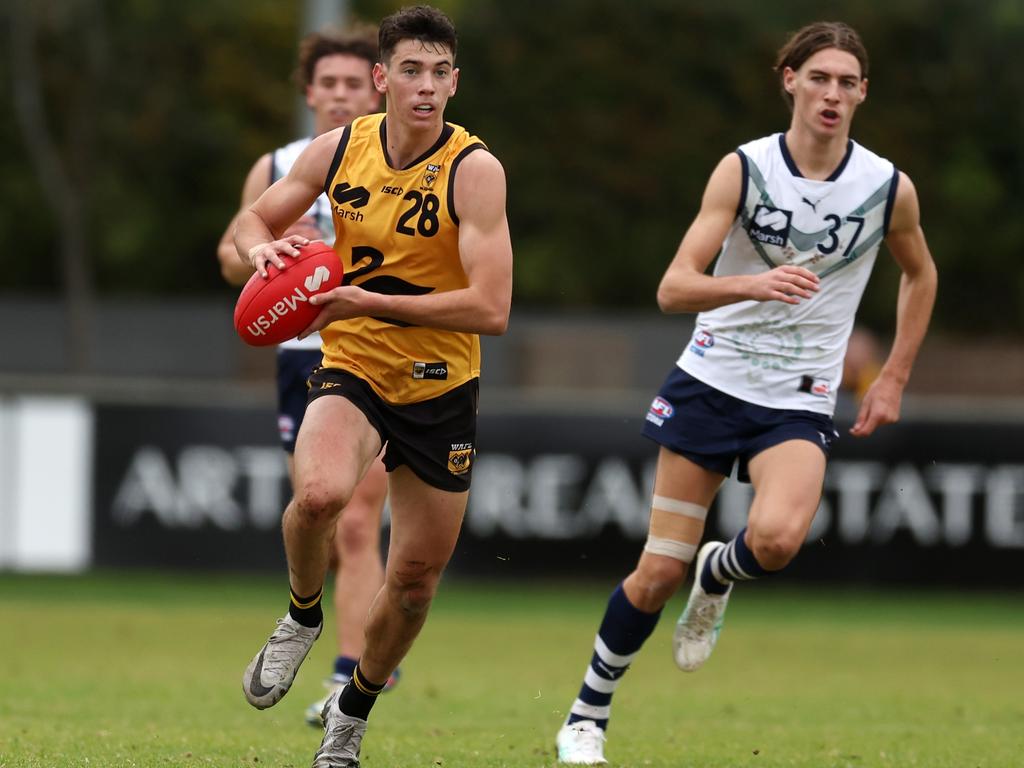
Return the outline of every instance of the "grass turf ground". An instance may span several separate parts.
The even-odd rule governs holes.
[[[731,768],[914,766],[925,768],[998,768],[1024,765],[1024,595],[781,590],[761,584],[739,586],[716,654],[702,671],[688,675],[675,670],[668,647],[672,624],[684,598],[678,595],[617,693],[606,753],[613,766]],[[0,655],[0,768],[163,766],[308,767],[321,737],[302,721],[304,707],[318,697],[332,658],[332,638],[325,631],[288,696],[272,710],[259,712],[246,705],[240,689],[241,671],[269,633],[287,598],[279,579],[123,573],[70,578],[0,575],[0,615],[5,619]],[[428,624],[404,665],[401,685],[377,704],[363,750],[364,768],[414,767],[540,768],[554,766],[553,738],[577,690],[610,586],[522,585],[476,586],[452,579],[443,584]]]

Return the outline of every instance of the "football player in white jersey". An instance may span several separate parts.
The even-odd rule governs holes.
[[[845,24],[818,22],[797,31],[779,52],[776,67],[792,116],[788,131],[745,144],[722,160],[710,176],[701,205],[659,287],[656,299],[665,313],[698,312],[695,331],[646,416],[644,433],[660,445],[648,539],[635,569],[611,595],[579,695],[556,739],[561,763],[604,764],[603,748],[613,692],[696,558],[693,589],[673,636],[676,665],[689,672],[706,662],[717,639],[733,582],[766,576],[784,568],[801,548],[820,500],[829,449],[836,436],[831,419],[855,312],[882,239],[901,270],[893,347],[861,404],[850,434],[863,438],[899,418],[901,398],[930,318],[937,285],[936,270],[921,230],[916,190],[906,175],[849,138],[852,117],[867,95],[868,57],[858,34]],[[734,471],[755,489],[746,527],[732,541],[701,543],[707,511],[723,481]],[[705,272],[718,255],[713,275]]]
[[[328,683],[329,693],[348,681],[364,646],[364,622],[371,603],[383,582],[383,567],[380,554],[380,521],[386,494],[386,477],[382,462],[377,461],[357,488],[336,530],[333,551],[335,574],[334,600],[337,653]],[[313,115],[313,131],[317,136],[379,109],[380,95],[373,85],[372,70],[377,58],[376,30],[367,28],[345,36],[316,33],[306,36],[301,43],[295,78]],[[316,333],[302,340],[291,340],[280,345],[277,352],[278,424],[282,446],[287,454],[289,477],[294,481],[294,445],[307,403],[308,377],[321,363],[320,337]],[[258,158],[244,182],[240,211],[244,211],[275,181],[285,175],[312,137],[305,137]],[[323,194],[308,211],[286,234],[301,244],[316,239],[333,242],[334,232],[330,206]],[[237,213],[227,228],[217,248],[223,277],[234,286],[246,283],[253,270],[239,259],[233,241]],[[309,705],[305,718],[309,724],[320,728],[323,700]],[[394,675],[389,681],[389,689],[398,678]]]

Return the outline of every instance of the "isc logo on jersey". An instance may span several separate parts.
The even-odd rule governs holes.
[[[763,244],[772,245],[782,247],[787,243],[793,212],[761,204],[756,206],[748,231],[751,238]]]
[[[664,421],[672,417],[674,413],[674,409],[672,405],[662,397],[658,396],[653,400],[646,417],[646,421],[653,423],[659,427],[663,425]]]

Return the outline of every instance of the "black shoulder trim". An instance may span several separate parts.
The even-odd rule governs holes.
[[[792,157],[785,141],[785,133],[779,133],[779,145],[782,156],[786,164],[792,175],[799,178],[803,178],[803,176]]]
[[[887,198],[883,224],[883,238],[887,235],[889,230],[899,179],[899,170],[893,165],[893,175]]]
[[[445,123],[441,132],[438,138],[432,146],[423,154],[402,168],[395,168],[388,152],[387,147],[387,141],[386,118],[381,120],[379,133],[383,155],[386,162],[389,167],[396,170],[407,170],[421,163],[440,149],[450,138],[454,132],[454,128],[450,123]]]
[[[742,150],[737,149],[735,153],[739,156],[741,163],[741,187],[739,199],[737,206],[736,213],[737,218],[741,217],[744,208],[748,190],[749,177],[748,158]]]
[[[387,148],[386,117],[381,119],[379,127],[379,138],[381,149],[386,165],[390,168],[394,168],[390,157]]]
[[[850,138],[848,141],[845,155],[840,163],[830,176],[825,180],[831,182],[836,181],[845,169],[852,155],[854,147],[854,143]]]
[[[324,191],[330,200],[330,192],[329,185],[337,172],[343,159],[350,138],[351,130],[351,126],[345,126],[337,147],[331,164],[324,182]]]
[[[455,209],[454,190],[456,171],[459,165],[464,158],[474,151],[480,149],[486,149],[486,146],[481,142],[477,142],[464,147],[454,159],[448,174],[447,193],[449,215],[456,226],[460,224],[458,216]]]

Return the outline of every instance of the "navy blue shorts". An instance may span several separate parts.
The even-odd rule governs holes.
[[[643,435],[709,470],[729,477],[735,464],[738,480],[750,483],[749,462],[758,453],[777,444],[793,439],[805,439],[817,445],[828,457],[833,443],[839,437],[829,416],[804,410],[774,409],[750,403],[727,394],[693,377],[678,367],[674,367],[650,407],[645,420]]]
[[[319,349],[277,349],[277,360],[278,429],[282,446],[287,453],[294,454],[296,437],[302,422],[308,398],[308,380],[313,371],[321,364],[322,354]]]

